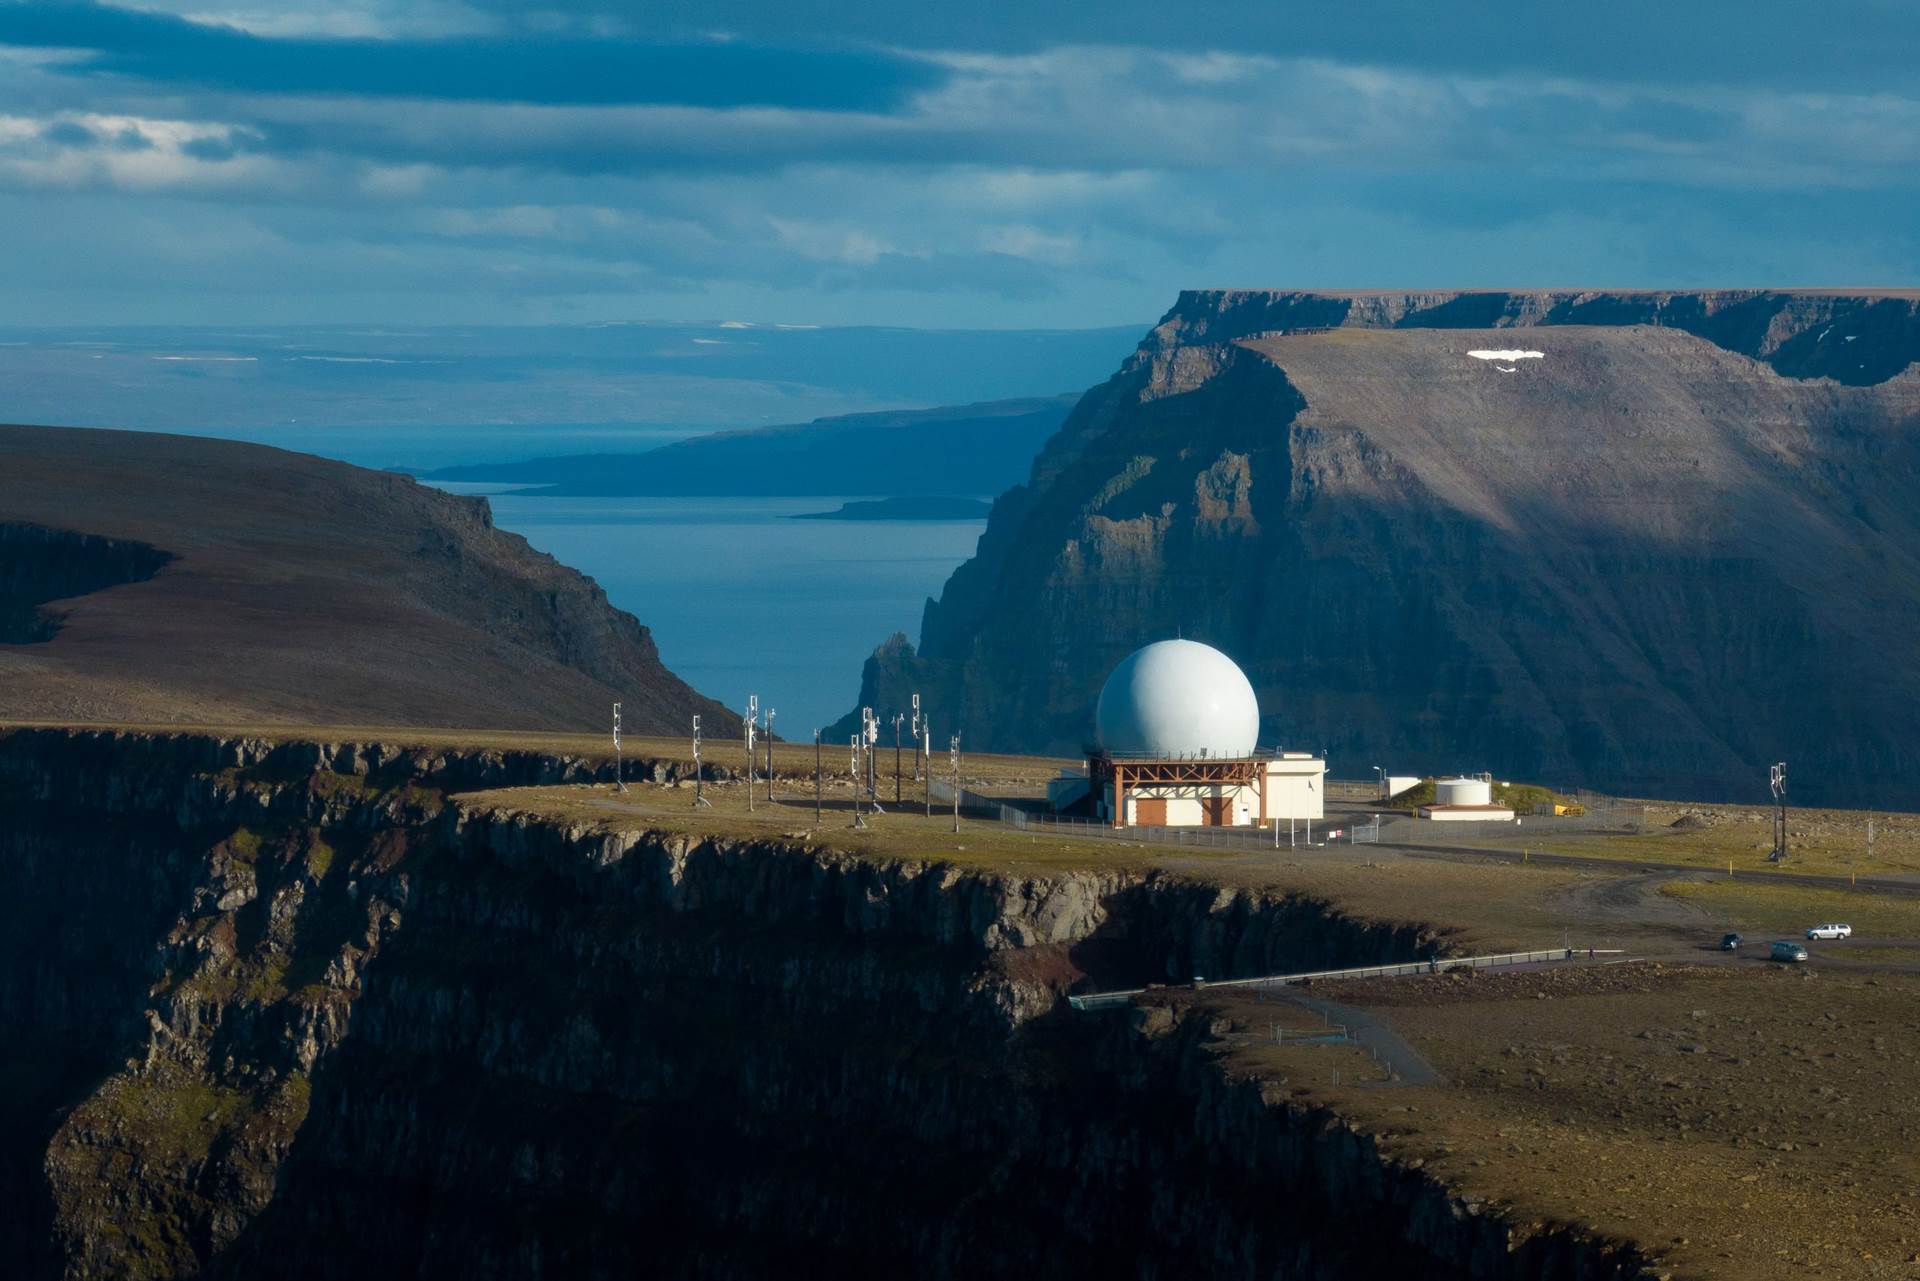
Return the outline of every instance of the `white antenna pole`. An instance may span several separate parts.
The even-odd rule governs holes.
[[[860,784],[860,750],[861,736],[857,733],[850,736],[850,775],[853,786],[854,812],[854,826],[857,828],[866,826],[862,812],[862,800]]]
[[[902,762],[901,750],[902,746],[901,735],[902,727],[905,717],[897,711],[893,719],[895,745],[895,802],[897,807],[901,802]]]
[[[863,725],[861,734],[865,756],[865,783],[871,812],[878,814],[883,812],[878,800],[876,771],[877,765],[877,745],[879,737],[879,719],[870,707],[862,708]]]
[[[621,702],[614,702],[612,706],[613,710],[613,744],[615,755],[615,775],[617,790],[623,793],[629,791],[624,781],[621,733]]]
[[[921,715],[921,697],[917,692],[911,695],[911,736],[916,748],[914,782],[921,782],[921,763],[919,750],[921,743],[922,720]]]
[[[749,812],[754,808],[755,773],[754,762],[758,712],[758,695],[751,695],[748,704],[747,714],[743,728],[747,774],[747,796]]]

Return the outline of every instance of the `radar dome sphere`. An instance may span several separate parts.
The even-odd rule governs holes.
[[[1096,731],[1101,748],[1112,754],[1174,757],[1242,758],[1254,752],[1259,732],[1259,709],[1255,693],[1241,669],[1224,654],[1204,644],[1183,639],[1153,643],[1131,654],[1113,670],[1102,689],[1096,708]]]

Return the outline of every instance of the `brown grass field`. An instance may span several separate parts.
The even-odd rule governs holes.
[[[846,778],[826,790],[826,821],[815,829],[811,791],[748,813],[740,784],[705,788],[715,808],[695,813],[689,787],[515,789],[461,798],[464,804],[540,812],[597,825],[733,835],[780,834],[866,857],[927,859],[1043,877],[1089,868],[1155,870],[1229,886],[1312,896],[1359,917],[1436,925],[1462,954],[1558,945],[1623,947],[1634,960],[1621,964],[1312,986],[1311,995],[1364,1009],[1397,1030],[1446,1080],[1437,1085],[1388,1084],[1366,1051],[1352,1044],[1272,1044],[1273,1024],[1310,1031],[1320,1016],[1225,988],[1171,996],[1216,1009],[1234,1028],[1216,1043],[1226,1071],[1258,1077],[1342,1114],[1467,1196],[1525,1222],[1575,1222],[1643,1245],[1676,1277],[1920,1277],[1920,1093],[1905,1077],[1920,1055],[1920,897],[1849,889],[1843,877],[1826,889],[1767,883],[1763,875],[1708,874],[1745,821],[1672,835],[1583,838],[1574,848],[1619,862],[1618,872],[1403,854],[1365,846],[1273,851],[1216,851],[1035,835],[967,819],[956,836],[950,813],[889,812],[852,831]],[[1763,959],[1765,943],[1829,918],[1850,921],[1858,933],[1846,943],[1813,943],[1808,966],[1778,966]],[[992,771],[1012,783],[1045,778],[1055,764],[1007,759]],[[1652,848],[1664,862],[1697,863],[1703,874],[1644,872]],[[1747,935],[1746,951],[1729,957],[1713,947],[1728,928]],[[1881,816],[1889,831],[1911,830],[1912,816]],[[1839,832],[1851,820],[1804,815]]]

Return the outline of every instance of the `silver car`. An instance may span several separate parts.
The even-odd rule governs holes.
[[[1772,942],[1770,950],[1770,959],[1779,962],[1805,962],[1810,958],[1807,951],[1800,943],[1789,940]]]
[[[1828,923],[1809,928],[1805,933],[1805,937],[1810,940],[1836,940],[1849,938],[1853,932],[1851,925],[1840,923]]]

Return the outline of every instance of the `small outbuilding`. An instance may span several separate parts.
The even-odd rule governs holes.
[[[1419,808],[1420,817],[1440,821],[1511,821],[1516,817],[1513,808],[1493,802],[1491,776],[1477,777],[1459,777],[1436,780],[1434,801]]]

